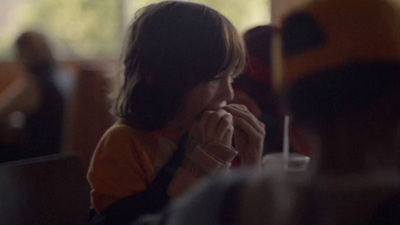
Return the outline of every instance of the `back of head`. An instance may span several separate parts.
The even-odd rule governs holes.
[[[47,38],[43,34],[33,30],[29,30],[22,33],[17,39],[15,45],[18,59],[20,59],[27,67],[29,69],[42,66],[51,66],[54,64],[54,60],[50,45],[49,44]]]
[[[278,32],[278,27],[271,25],[264,25],[258,26],[252,28],[248,30],[244,33],[244,41],[248,50],[249,54],[255,57],[260,60],[263,64],[269,68],[271,67],[271,44],[274,33]]]
[[[271,25],[262,25],[248,29],[243,35],[244,40],[248,54],[247,63],[242,75],[237,78],[233,84],[234,89],[243,91],[253,99],[255,100],[258,106],[264,114],[278,118],[279,112],[278,99],[272,88],[271,81],[272,81],[271,58],[272,37],[279,31],[278,27]],[[237,98],[235,99],[240,99],[240,92],[239,94],[235,94]]]
[[[396,95],[400,95],[400,28],[400,18],[397,6],[389,0],[376,1],[372,0],[356,0],[352,1],[336,0],[316,0],[308,3],[294,10],[284,18],[282,34],[283,52],[283,82],[280,87],[286,91],[286,99],[290,109],[299,123],[310,128],[324,129],[340,121],[358,119],[366,121],[389,120],[392,124],[398,122],[400,112]]]
[[[244,47],[234,26],[223,16],[215,10],[200,4],[176,1],[166,1],[150,5],[139,11],[130,29],[124,61],[124,84],[118,96],[116,107],[117,115],[129,121],[134,121],[144,129],[152,130],[161,128],[165,123],[172,119],[183,105],[185,95],[195,86],[202,82],[210,81],[217,75],[225,71],[236,73],[242,70],[244,63]]]

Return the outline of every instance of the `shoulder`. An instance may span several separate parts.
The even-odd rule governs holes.
[[[150,133],[139,130],[134,128],[130,126],[125,123],[118,121],[109,128],[107,129],[102,138],[100,142],[112,142],[115,144],[121,143],[121,144],[126,143],[126,141],[130,142],[134,141],[132,142],[138,141],[144,136],[150,137],[151,135]]]
[[[108,128],[104,135],[104,136],[108,136],[125,135],[133,135],[135,134],[135,130],[130,126],[122,122],[119,121],[115,123],[110,127]]]
[[[109,161],[115,158],[127,157],[125,156],[134,149],[134,136],[132,132],[128,126],[123,126],[116,123],[107,129],[99,141],[94,152],[92,159],[93,164],[93,160],[97,162],[102,161]]]
[[[117,122],[109,128],[104,134],[100,140],[96,148],[95,153],[96,157],[100,157],[102,156],[110,158],[116,157],[120,158],[121,157],[134,158],[142,161],[149,157],[152,159],[155,157],[158,147],[158,136],[153,132],[149,132],[136,129],[122,122]]]
[[[98,143],[94,152],[91,160],[89,174],[93,175],[95,173],[99,174],[99,172],[104,174],[104,170],[113,171],[117,174],[121,171],[125,171],[125,175],[127,175],[127,171],[136,171],[135,174],[140,174],[142,180],[152,176],[152,171],[154,157],[150,150],[150,144],[151,140],[143,140],[142,135],[149,137],[152,135],[142,131],[143,134],[139,131],[126,124],[119,122],[117,122],[108,129]]]

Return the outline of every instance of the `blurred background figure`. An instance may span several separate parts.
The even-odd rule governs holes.
[[[46,37],[39,32],[33,30],[24,32],[17,38],[15,45],[16,59],[24,71],[24,75],[19,77],[4,90],[0,94],[0,122],[1,126],[0,141],[0,162],[16,160],[57,153],[61,152],[62,132],[65,106],[72,91],[74,83],[74,77],[72,73],[58,65],[52,53],[51,47]]]
[[[264,154],[274,152],[282,151],[283,135],[283,125],[284,111],[280,103],[280,100],[272,85],[272,39],[279,31],[278,27],[274,25],[260,25],[249,29],[242,35],[248,52],[248,58],[246,67],[242,75],[235,79],[233,86],[235,90],[235,97],[232,102],[246,105],[249,110],[261,121],[265,124],[266,132]],[[306,155],[310,155],[308,147],[296,125],[292,123],[291,128],[291,144],[293,151]]]
[[[271,25],[264,25],[254,27],[246,31],[243,36],[248,52],[248,58],[246,67],[242,75],[235,79],[233,86],[235,90],[235,97],[232,102],[246,105],[249,110],[260,120],[266,125],[266,136],[264,146],[268,147],[265,151],[271,152],[270,151],[280,150],[281,141],[278,139],[281,139],[278,134],[280,130],[280,122],[282,117],[280,111],[277,97],[271,86],[271,73],[271,44],[273,33],[279,29]]]

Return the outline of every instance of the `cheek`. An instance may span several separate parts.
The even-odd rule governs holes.
[[[197,89],[192,92],[188,97],[186,102],[189,109],[190,107],[191,111],[193,111],[198,113],[203,110],[208,108],[208,107],[212,102],[214,95],[215,94],[211,91],[205,88],[201,88],[203,89]]]
[[[198,86],[189,94],[188,99],[191,103],[198,106],[199,107],[205,107],[212,102],[218,90],[217,85],[214,85],[209,83],[205,83]]]
[[[185,100],[185,105],[183,109],[178,115],[175,119],[175,123],[179,126],[188,129],[197,121],[200,115],[204,110],[209,108],[209,105],[211,101],[212,103],[213,94],[209,92],[205,89],[203,88],[197,87],[188,94]]]

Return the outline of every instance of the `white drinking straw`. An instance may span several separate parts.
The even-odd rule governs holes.
[[[286,169],[288,165],[289,155],[289,117],[290,116],[286,115],[284,121],[284,129],[283,146],[283,155],[285,163],[285,167]]]

